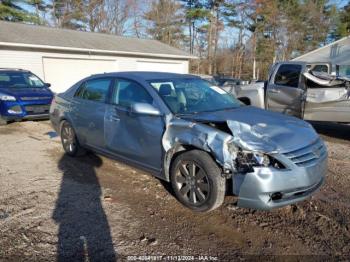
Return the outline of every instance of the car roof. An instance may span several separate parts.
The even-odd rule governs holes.
[[[18,68],[0,68],[0,71],[2,72],[6,71],[4,72],[30,72],[30,71]]]
[[[234,80],[235,81],[240,80],[240,79],[228,76],[215,76],[215,78],[217,78],[219,80]]]
[[[332,63],[330,62],[324,62],[320,61],[312,62],[305,61],[301,61],[297,60],[299,61],[281,61],[274,63],[277,64],[294,64],[307,65],[311,64],[309,65],[321,65],[326,64],[330,65]]]
[[[199,78],[198,76],[187,74],[170,73],[164,72],[155,72],[135,71],[129,71],[127,72],[115,72],[100,74],[93,75],[90,77],[99,77],[104,76],[119,77],[123,78],[123,77],[136,80],[147,80],[145,81],[152,80],[173,79],[178,78]]]

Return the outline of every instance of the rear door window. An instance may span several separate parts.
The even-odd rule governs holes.
[[[299,84],[300,74],[301,74],[302,66],[300,65],[289,64],[285,64],[280,66],[277,72],[275,77],[274,84],[282,86],[294,87],[297,88]]]
[[[109,93],[109,89],[112,81],[112,79],[108,78],[103,78],[99,79],[95,79],[89,80],[83,83],[74,96],[83,99],[98,102],[106,102]]]

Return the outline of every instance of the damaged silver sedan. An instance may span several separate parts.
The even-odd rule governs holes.
[[[144,72],[124,72],[91,76],[79,82],[67,91],[56,96],[50,111],[52,124],[61,137],[64,150],[67,154],[74,156],[84,153],[86,149],[120,160],[144,169],[158,177],[170,182],[176,196],[181,203],[195,211],[209,211],[221,206],[226,194],[232,193],[238,196],[237,206],[242,207],[267,210],[295,203],[305,199],[314,193],[323,184],[327,168],[327,151],[324,143],[309,124],[296,118],[244,105],[226,92],[197,77],[177,74]]]

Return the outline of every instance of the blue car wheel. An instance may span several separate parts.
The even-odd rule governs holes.
[[[73,156],[81,155],[85,153],[85,150],[80,146],[74,130],[70,123],[66,121],[64,121],[61,125],[61,127],[60,132],[62,145],[65,151],[68,155]]]

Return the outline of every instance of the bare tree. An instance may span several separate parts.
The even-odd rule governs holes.
[[[99,31],[102,29],[100,28],[104,17],[104,0],[91,0],[86,3],[85,11],[87,19],[88,27],[91,32]]]
[[[104,14],[102,22],[100,31],[111,33],[118,35],[124,35],[127,30],[126,25],[127,22],[129,18],[130,12],[130,5],[131,1],[129,0],[105,0],[104,10]]]
[[[145,21],[143,17],[144,15],[147,11],[150,5],[150,1],[146,0],[129,0],[129,17],[127,34],[130,35],[136,36],[137,38],[146,37],[146,28]]]
[[[151,9],[145,13],[144,18],[150,22],[149,29],[148,27],[147,32],[154,38],[172,46],[179,47],[184,39],[184,34],[183,30],[185,18],[182,10],[182,6],[177,2],[173,0],[160,0],[152,2]]]
[[[84,2],[85,4],[84,9],[87,22],[87,26],[90,31],[95,32],[102,32],[109,33],[117,35],[123,35],[129,30],[127,25],[131,17],[131,11],[135,6],[136,0],[90,0]]]

